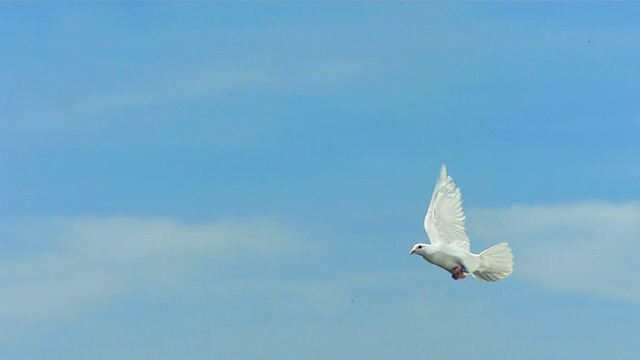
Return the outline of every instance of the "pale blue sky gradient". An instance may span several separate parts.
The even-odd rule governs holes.
[[[575,2],[473,3],[311,3],[6,3],[0,4],[0,330],[0,359],[338,359],[633,359],[640,351],[640,285],[638,281],[640,244],[640,3]],[[472,250],[477,252],[504,239],[513,245],[516,267],[512,276],[496,284],[451,280],[447,273],[407,254],[414,243],[425,241],[422,221],[441,163],[445,163],[464,194]]]

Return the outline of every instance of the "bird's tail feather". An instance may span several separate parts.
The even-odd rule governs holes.
[[[487,281],[498,281],[510,275],[513,269],[513,255],[507,242],[502,242],[487,249],[479,254],[479,268],[470,275],[474,276],[477,279]]]

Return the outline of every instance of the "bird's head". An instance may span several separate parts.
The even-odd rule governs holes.
[[[414,245],[412,249],[409,254],[411,255],[414,254],[418,254],[422,256],[426,255],[426,249],[428,246],[427,244],[419,243],[415,245]]]

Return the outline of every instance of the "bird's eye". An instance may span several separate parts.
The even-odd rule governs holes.
[[[419,244],[418,249],[422,249],[422,245],[420,245]]]

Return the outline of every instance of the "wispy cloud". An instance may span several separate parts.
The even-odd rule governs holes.
[[[292,358],[305,351],[307,345],[318,347],[309,358],[326,358],[333,350],[327,344],[338,344],[341,359],[370,346],[364,353],[371,358],[380,358],[378,339],[385,339],[384,354],[400,353],[409,356],[420,350],[413,345],[426,336],[443,340],[470,317],[480,319],[487,316],[482,301],[471,304],[462,299],[444,300],[449,298],[440,285],[433,284],[428,288],[416,283],[416,272],[406,267],[355,269],[335,261],[338,249],[330,248],[337,239],[321,242],[311,235],[273,220],[231,221],[191,224],[165,219],[110,217],[106,218],[62,218],[32,223],[13,234],[27,241],[43,243],[41,251],[0,261],[0,329],[27,333],[34,329],[69,324],[83,324],[123,302],[134,307],[137,301],[142,301],[145,308],[153,308],[167,301],[172,310],[182,309],[194,328],[205,333],[197,335],[220,356],[232,358],[236,356],[278,358],[287,353]],[[434,354],[447,354],[447,347],[444,341],[431,346]],[[19,339],[2,339],[4,343],[29,342],[39,338],[23,336]],[[492,347],[483,345],[481,335],[474,343],[474,349]],[[254,346],[248,347],[239,346],[248,335]],[[329,271],[334,265],[342,268],[340,272]],[[142,347],[120,351],[147,351]],[[466,329],[474,329],[473,325],[465,324]],[[443,323],[436,328],[429,323]],[[362,336],[348,336],[363,331]]]
[[[503,209],[485,209],[472,211],[469,216],[472,235],[486,242],[497,241],[510,241],[514,250],[516,267],[513,275],[555,290],[588,294],[604,298],[640,302],[640,285],[633,278],[640,270],[640,265],[636,258],[640,250],[640,203],[621,204],[611,203],[578,203],[576,204],[541,206],[520,206]]]
[[[190,277],[196,276],[199,266],[206,261],[225,261],[229,258],[236,259],[245,252],[260,253],[260,257],[268,259],[291,247],[291,233],[276,223],[264,220],[240,222],[220,222],[193,225],[162,219],[101,218],[67,218],[45,223],[32,224],[32,226],[46,226],[50,232],[39,232],[40,240],[47,249],[41,253],[0,262],[1,291],[0,300],[0,318],[33,323],[71,320],[84,315],[125,294],[150,286],[171,287]]]

